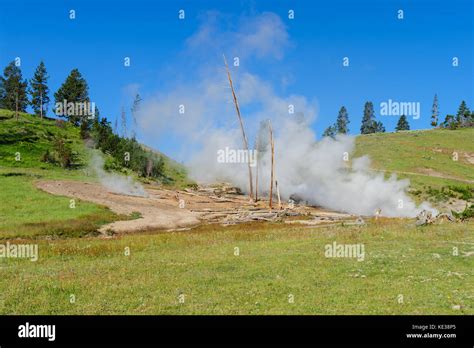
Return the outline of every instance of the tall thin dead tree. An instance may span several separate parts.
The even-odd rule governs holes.
[[[146,171],[147,177],[150,177],[152,173],[153,167],[153,161],[151,159],[147,159]]]
[[[136,138],[137,120],[137,112],[138,112],[140,108],[140,104],[142,100],[139,94],[137,93],[134,100],[131,110],[132,117],[133,121],[132,138]]]
[[[278,209],[282,209],[281,201],[280,192],[278,184],[278,182],[279,181],[275,180],[275,184],[277,193],[278,205]]]
[[[259,138],[258,135],[255,143],[256,155],[256,162],[257,160],[256,167],[256,171],[255,190],[255,202],[258,202],[258,184],[259,166],[259,159],[258,161],[259,151],[258,146],[259,142]]]
[[[226,67],[227,75],[232,93],[233,99],[237,114],[241,129],[243,138],[244,148],[247,152],[247,154],[250,154],[249,151],[247,138],[244,129],[243,121],[241,115],[239,106],[236,95],[234,89],[229,68],[226,60],[225,55],[223,55],[224,61]],[[253,185],[251,165],[250,161],[248,161],[249,181],[249,195],[250,199],[253,199]]]
[[[127,136],[127,129],[126,114],[125,110],[122,106],[121,117],[122,135],[125,139]]]
[[[268,121],[268,124],[270,136],[271,154],[271,172],[270,185],[269,204],[270,209],[272,209],[273,192],[274,172],[274,149],[273,132],[272,128],[271,123],[272,122]]]

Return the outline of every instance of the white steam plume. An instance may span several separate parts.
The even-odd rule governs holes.
[[[423,208],[437,213],[425,202],[419,208],[405,192],[409,185],[409,180],[397,180],[395,174],[386,180],[382,174],[370,170],[370,159],[366,156],[352,159],[352,165],[343,159],[352,153],[355,147],[354,136],[339,136],[334,140],[326,137],[317,143],[313,132],[304,124],[289,119],[280,128],[273,125],[275,132],[275,172],[282,197],[287,200],[291,195],[296,195],[304,201],[339,211],[368,216],[374,215],[377,210],[381,208],[381,215],[391,217],[415,217]],[[216,158],[216,151],[225,147],[242,148],[239,133],[235,131],[226,133],[218,131],[209,137],[202,150],[191,162],[191,173],[196,179],[207,182],[218,181],[232,182],[244,191],[248,191],[247,164],[217,163]],[[259,195],[268,194],[270,179],[270,153],[268,147],[259,156]]]
[[[271,83],[241,67],[231,69],[243,117],[246,131],[251,146],[256,138],[261,121],[271,119],[275,137],[276,175],[283,200],[295,193],[306,201],[328,208],[355,214],[372,215],[380,208],[383,216],[413,217],[422,209],[432,209],[426,204],[417,207],[407,194],[408,180],[398,180],[393,176],[385,181],[383,174],[371,171],[369,158],[365,157],[344,161],[344,153],[352,154],[354,149],[354,137],[338,136],[336,140],[325,138],[318,142],[310,126],[316,118],[319,103],[300,95],[278,96]],[[250,66],[250,60],[264,58],[267,65],[284,59],[284,50],[291,46],[285,26],[279,17],[274,14],[265,13],[250,21],[251,31],[246,24],[234,31],[219,32],[213,22],[200,28],[187,42],[187,53],[196,60],[205,62],[204,68],[193,76],[186,76],[188,83],[180,83],[167,91],[145,99],[137,118],[144,139],[151,141],[159,137],[173,140],[188,157],[191,175],[198,181],[229,181],[244,190],[248,190],[248,169],[246,163],[219,163],[217,159],[218,151],[228,148],[243,149],[242,140],[229,89],[222,63],[222,51],[247,55],[246,66]],[[270,178],[270,159],[268,149],[259,157],[259,186],[261,194],[268,192]],[[285,80],[276,66],[272,78]],[[178,105],[185,106],[185,113],[178,114]],[[289,114],[289,105],[294,105],[295,113]]]
[[[93,151],[91,160],[89,166],[97,176],[99,179],[101,184],[109,190],[110,192],[134,196],[146,197],[148,196],[145,190],[142,185],[136,182],[129,176],[124,176],[113,173],[108,173],[103,169],[104,165],[104,161],[101,155],[97,151]]]

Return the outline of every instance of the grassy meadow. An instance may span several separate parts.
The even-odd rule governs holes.
[[[254,224],[225,227],[201,227],[193,231],[183,232],[131,235],[110,239],[85,238],[39,241],[39,260],[34,263],[28,260],[0,259],[2,278],[0,285],[0,312],[4,314],[28,313],[33,314],[474,314],[474,265],[472,253],[474,249],[474,222],[415,227],[413,220],[375,220],[365,226],[336,226],[313,228],[295,227],[284,224]],[[334,242],[351,244],[362,243],[366,248],[363,262],[353,258],[328,258],[324,256],[325,246]]]

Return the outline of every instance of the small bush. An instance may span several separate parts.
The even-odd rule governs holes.
[[[55,163],[55,159],[54,158],[51,154],[48,148],[42,156],[41,159],[42,162],[49,163]]]
[[[466,207],[463,211],[458,213],[459,212],[452,211],[453,216],[454,216],[462,221],[469,219],[474,218],[474,205],[469,205],[471,206],[466,206]]]
[[[446,190],[445,187],[442,187],[441,190],[435,189],[430,187],[427,191],[427,194],[432,197],[430,197],[430,200],[434,202],[444,202],[448,201],[450,197],[453,197],[449,190]]]
[[[472,199],[473,197],[473,192],[474,190],[468,186],[463,187],[461,186],[451,186],[447,187],[452,191],[461,194],[457,197],[460,199],[466,200],[467,201]]]
[[[57,138],[54,144],[54,149],[57,155],[57,159],[61,167],[65,168],[70,167],[73,161],[73,156],[72,151],[69,145],[64,142],[64,140]]]
[[[47,149],[41,157],[41,161],[47,163],[58,165],[64,168],[68,168],[72,166],[75,157],[76,157],[69,144],[65,143],[63,139],[58,138],[54,141],[53,148],[53,152]]]

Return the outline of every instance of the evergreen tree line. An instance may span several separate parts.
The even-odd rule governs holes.
[[[61,113],[57,116],[64,118],[73,125],[80,128],[80,134],[83,139],[92,139],[96,148],[113,157],[113,162],[107,161],[109,169],[120,169],[124,167],[129,168],[142,176],[157,178],[163,178],[164,162],[162,156],[146,150],[136,141],[134,131],[131,138],[127,138],[126,112],[122,109],[122,136],[118,135],[115,128],[115,133],[106,117],[101,118],[98,107],[96,106],[92,117],[75,113]],[[50,91],[47,82],[49,77],[43,60],[37,67],[31,80],[23,79],[21,70],[14,60],[4,69],[3,75],[0,79],[0,108],[11,110],[17,112],[26,112],[27,107],[31,106],[35,114],[41,117],[45,117],[48,109]],[[55,105],[65,102],[71,103],[90,103],[88,84],[81,74],[78,69],[73,69],[58,90],[54,93]],[[63,168],[71,165],[71,152],[67,145],[58,140],[58,146],[53,149],[54,153],[65,154],[56,159],[49,152],[44,154],[42,159],[46,162],[59,163]],[[136,127],[136,114],[139,110],[141,99],[137,93],[131,110],[133,117],[134,124]]]
[[[466,127],[474,127],[474,110],[470,111],[465,101],[462,101],[457,111],[456,115],[446,115],[445,120],[439,123],[438,119],[439,115],[438,106],[438,98],[435,94],[433,103],[431,121],[431,126],[450,129],[456,129]],[[368,134],[386,131],[382,122],[376,120],[373,104],[374,103],[367,101],[364,106],[364,111],[360,131],[361,134]],[[343,105],[339,111],[339,112],[335,123],[327,128],[323,133],[323,138],[328,136],[333,138],[338,134],[344,134],[348,133],[348,129],[349,119],[347,110]],[[410,126],[408,121],[406,115],[401,115],[397,123],[395,130],[398,131],[410,130]]]
[[[32,107],[36,115],[45,116],[50,101],[49,96],[49,88],[47,84],[48,76],[44,62],[40,62],[30,82],[22,78],[21,70],[13,60],[4,70],[3,74],[0,78],[0,107],[18,112],[25,112],[28,105]],[[120,150],[127,149],[143,161],[146,153],[138,153],[135,145],[134,132],[132,132],[132,139],[127,138],[127,131],[125,111],[122,110],[121,118],[122,128],[122,137],[118,136],[117,121],[113,130],[105,117],[102,121],[97,113],[93,119],[95,127],[91,129],[92,123],[90,118],[74,114],[58,115],[65,118],[72,124],[81,128],[81,136],[84,138],[92,136],[102,150],[117,154],[117,161],[121,155],[107,144],[113,144],[118,146],[118,140],[98,141],[98,127],[108,126],[106,133],[112,137],[116,137],[128,145],[120,146]],[[65,81],[54,95],[55,103],[61,103],[65,100],[74,103],[90,102],[87,82],[82,76],[78,69],[73,69]],[[438,98],[435,94],[432,108],[431,125],[435,127],[454,129],[474,126],[474,113],[469,110],[465,101],[462,101],[456,115],[447,114],[443,122],[439,122]],[[360,130],[361,135],[387,131],[382,123],[376,120],[373,103],[369,101],[365,103]],[[349,119],[347,110],[343,105],[339,112],[335,123],[324,131],[323,136],[335,137],[336,134],[348,134]],[[396,131],[410,130],[410,128],[406,115],[401,115],[396,126]],[[135,126],[136,124],[135,115],[138,110],[141,99],[137,94],[131,110]],[[145,163],[146,173],[150,172],[150,165]],[[142,174],[144,170],[136,170]]]

